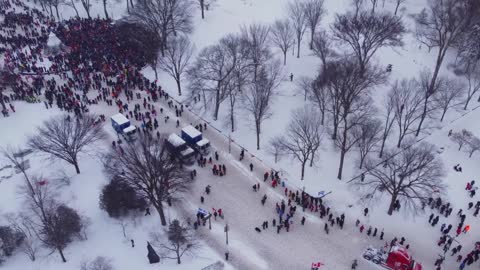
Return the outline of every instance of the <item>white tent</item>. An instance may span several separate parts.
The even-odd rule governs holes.
[[[60,39],[52,32],[50,32],[47,43],[47,46],[52,47],[56,47],[60,45],[61,43]]]

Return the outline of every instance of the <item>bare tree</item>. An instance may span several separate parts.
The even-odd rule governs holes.
[[[182,75],[189,65],[190,59],[193,53],[193,47],[188,38],[182,35],[176,38],[172,38],[168,43],[165,52],[165,56],[161,58],[159,62],[161,69],[171,76],[176,82],[179,96],[183,95],[182,94],[181,83]]]
[[[435,156],[434,146],[424,142],[408,148],[398,154],[392,149],[385,150],[385,159],[384,166],[378,166],[378,160],[370,157],[365,160],[366,178],[362,181],[358,181],[354,184],[367,194],[368,197],[373,198],[387,194],[390,198],[390,202],[387,214],[392,215],[396,204],[403,203],[405,209],[409,210],[415,213],[422,211],[421,203],[429,198],[434,194],[440,194],[444,192],[445,188],[442,182],[442,178],[445,175],[443,163]]]
[[[464,75],[466,77],[468,84],[467,89],[467,93],[464,108],[466,110],[471,100],[476,93],[480,91],[480,58],[476,57],[469,57],[471,56],[466,57],[463,69]]]
[[[315,34],[313,42],[313,50],[316,56],[319,57],[322,62],[322,69],[324,73],[327,65],[327,60],[328,60],[333,57],[337,56],[337,54],[334,49],[332,49],[333,45],[330,37],[327,33],[326,31],[320,31]]]
[[[284,153],[284,150],[282,146],[282,137],[277,137],[279,136],[271,138],[267,147],[267,152],[273,156],[274,158],[274,162],[277,163],[281,158]]]
[[[87,148],[93,144],[104,139],[106,136],[101,125],[96,125],[94,116],[88,114],[72,119],[64,115],[56,117],[44,122],[43,126],[38,128],[38,134],[30,138],[28,142],[29,147],[36,151],[45,153],[49,155],[53,158],[64,160],[75,167],[77,174],[79,174],[80,170],[78,162],[78,154],[89,152]]]
[[[76,1],[80,1],[83,7],[87,14],[87,16],[90,20],[91,18],[90,12],[91,6],[91,0],[78,0]]]
[[[301,42],[304,34],[307,28],[307,18],[304,12],[305,8],[304,6],[305,6],[304,2],[298,1],[292,1],[294,2],[289,2],[287,8],[289,17],[293,27],[295,34],[297,45],[297,58],[300,58],[300,52]]]
[[[56,195],[47,182],[46,184],[41,177],[33,177],[31,178],[34,183],[33,187],[26,185],[23,188],[22,192],[25,197],[27,209],[23,217],[28,218],[27,222],[31,225],[36,235],[43,245],[53,251],[58,251],[63,262],[67,262],[64,254],[64,250],[75,236],[80,236],[83,224],[81,218],[75,210],[55,200]]]
[[[150,0],[148,1],[139,1],[135,7],[132,10],[129,20],[142,25],[151,31],[157,34],[160,45],[162,56],[165,56],[165,51],[167,47],[167,42],[170,37],[179,34],[189,34],[192,30],[192,12],[190,2],[186,0]]]
[[[325,125],[325,116],[327,112],[327,108],[329,100],[328,98],[329,96],[327,91],[329,90],[323,85],[316,79],[317,80],[310,80],[309,84],[306,83],[309,81],[305,81],[305,84],[301,84],[310,92],[307,93],[310,98],[311,101],[315,103],[321,115],[321,125]]]
[[[383,126],[383,130],[381,138],[381,144],[379,154],[379,158],[382,158],[383,153],[386,141],[389,136],[394,123],[396,118],[394,99],[394,95],[388,94],[386,98],[383,103],[384,103],[384,110],[383,119],[384,117]]]
[[[90,262],[84,260],[81,264],[80,270],[114,270],[114,268],[112,264],[111,265],[111,260],[105,257],[99,256]]]
[[[187,72],[190,94],[193,96],[202,96],[205,109],[211,108],[210,103],[213,102],[213,108],[214,112],[213,116],[215,120],[218,119],[219,108],[221,104],[227,97],[227,91],[238,70],[239,62],[243,58],[240,39],[238,36],[230,34],[220,40],[218,44],[212,45],[205,48],[200,52],[195,62]]]
[[[277,142],[281,144],[281,149],[286,153],[292,156],[301,163],[301,180],[304,179],[305,166],[310,158],[312,163],[313,160],[322,140],[323,131],[320,126],[319,120],[314,109],[311,107],[307,106],[293,111],[292,118],[288,125],[285,136],[282,136]]]
[[[395,82],[389,94],[389,98],[393,105],[394,117],[398,130],[398,135],[397,148],[401,146],[402,142],[406,136],[415,132],[413,126],[418,122],[421,117],[422,96],[418,89],[420,87],[418,82],[414,79],[407,80],[403,78],[403,80]]]
[[[473,136],[472,132],[469,131],[465,129],[462,129],[461,132],[454,132],[451,137],[451,140],[457,143],[459,146],[458,150],[460,151],[462,147],[470,141]]]
[[[196,250],[200,247],[200,243],[197,239],[196,235],[192,230],[191,226],[187,226],[186,224],[182,224],[176,219],[170,223],[169,228],[167,232],[168,237],[165,240],[164,236],[157,232],[150,233],[150,236],[153,240],[153,244],[158,247],[162,250],[161,257],[171,259],[177,260],[177,264],[181,264],[181,257],[187,253],[194,254]]]
[[[436,92],[433,99],[434,106],[440,109],[442,114],[440,120],[443,121],[445,115],[448,109],[456,107],[459,105],[459,100],[463,98],[465,91],[465,84],[461,81],[457,79],[453,79],[446,77],[438,81],[442,83],[440,83]]]
[[[257,80],[251,84],[244,96],[245,109],[250,113],[254,121],[257,141],[257,150],[260,150],[260,142],[261,126],[262,122],[271,116],[271,110],[272,102],[277,93],[276,91],[282,81],[282,71],[280,63],[275,61],[262,65],[258,73]]]
[[[307,22],[307,26],[309,29],[311,34],[310,49],[313,49],[313,42],[315,34],[316,34],[316,30],[323,16],[326,12],[324,8],[324,0],[306,0],[304,6],[304,11]]]
[[[380,120],[374,119],[366,119],[355,128],[353,129],[352,136],[353,136],[360,154],[359,161],[359,169],[362,169],[364,161],[368,154],[372,152],[377,147],[378,143],[381,139],[379,135],[380,135],[382,128],[382,124]]]
[[[350,46],[360,65],[361,70],[364,70],[377,50],[383,47],[397,47],[403,45],[402,37],[405,32],[405,28],[400,17],[394,16],[388,13],[373,13],[365,11],[360,11],[358,15],[349,12],[345,14],[336,15],[334,24],[332,26],[333,37],[338,40]]]
[[[294,30],[289,20],[285,19],[286,20],[276,20],[271,27],[270,35],[270,39],[271,43],[277,47],[282,51],[284,60],[282,64],[286,65],[286,57],[289,50],[293,47],[295,43],[294,34]]]
[[[241,29],[241,37],[242,46],[239,48],[243,49],[246,54],[238,59],[242,60],[244,57],[252,61],[249,65],[253,66],[253,82],[257,81],[258,68],[271,58],[271,55],[268,42],[268,38],[270,30],[270,27],[267,25],[256,24],[252,24],[247,27],[242,25]],[[237,68],[239,69],[243,68],[243,65],[241,65]]]
[[[399,9],[401,5],[402,4],[406,2],[408,0],[392,0],[395,1],[395,6],[394,15],[397,15]]]
[[[10,226],[19,234],[23,235],[23,240],[22,244],[19,248],[31,261],[35,261],[38,252],[40,248],[40,244],[35,233],[35,228],[34,230],[33,225],[30,221],[30,219],[23,214],[9,214],[5,216],[5,217]]]
[[[417,14],[415,19],[416,23],[416,36],[419,41],[430,49],[436,47],[438,48],[435,66],[433,73],[426,87],[426,97],[433,95],[436,89],[438,75],[445,56],[448,49],[454,46],[456,42],[460,39],[471,22],[472,14],[476,10],[471,7],[469,0],[444,0],[440,1],[432,0],[428,0],[428,9],[423,9],[421,13]],[[421,130],[422,125],[427,115],[427,104],[428,98],[425,98],[424,109],[416,134],[417,137]]]
[[[434,98],[436,93],[440,87],[440,86],[444,84],[444,77],[438,77],[435,81],[434,88],[430,88],[432,77],[432,73],[427,69],[423,69],[420,74],[420,81],[419,83],[420,87],[418,90],[422,96],[422,112],[418,126],[415,135],[418,136],[422,130],[423,121],[428,117],[431,117],[433,112],[434,112],[439,108],[435,107]]]
[[[371,12],[373,13],[375,12],[375,8],[376,8],[378,4],[378,0],[370,0],[370,1],[372,5],[372,7]]]
[[[208,10],[211,5],[216,1],[214,0],[197,0],[198,6],[200,7],[201,13],[201,18],[203,19],[205,18],[204,13],[205,13],[205,9]]]
[[[124,148],[124,153],[119,155],[116,151],[110,152],[105,158],[104,166],[107,173],[111,178],[117,177],[122,179],[133,187],[136,191],[153,205],[157,211],[162,225],[166,226],[167,224],[164,212],[163,203],[169,199],[187,190],[189,183],[191,179],[181,164],[172,159],[166,148],[165,135],[161,135],[157,141],[148,134],[139,136],[135,143],[127,144]]]
[[[364,6],[365,0],[351,0],[351,3],[354,7],[355,12],[355,16],[358,16],[358,13],[361,11],[363,4]]]
[[[109,17],[107,10],[107,4],[109,0],[101,0],[103,7],[105,17],[108,21]],[[128,5],[128,0],[127,2],[127,7]]]
[[[467,139],[467,145],[466,143],[467,149],[467,150],[469,153],[469,157],[473,157],[471,156],[476,152],[480,150],[480,138],[479,138],[476,136],[472,136]]]
[[[155,80],[159,80],[158,79],[157,65],[159,56],[159,51],[161,46],[161,42],[156,30],[152,30],[151,28],[147,28],[144,24],[140,24],[136,22],[131,22],[127,20],[122,20],[117,22],[113,25],[120,43],[127,47],[134,47],[138,49],[143,55],[145,60],[152,68],[155,74]]]
[[[334,125],[332,137],[341,151],[338,175],[338,179],[341,179],[342,175],[344,159],[346,154],[355,143],[349,135],[354,127],[363,121],[371,108],[366,108],[371,107],[369,93],[371,88],[377,85],[384,83],[386,78],[385,73],[376,68],[371,66],[363,68],[357,61],[345,57],[338,60],[330,62],[327,66],[324,72],[320,73],[318,80],[321,86],[327,87],[328,91],[328,98],[331,106],[328,110],[332,113],[333,125]],[[337,132],[340,128],[341,138],[338,138]]]
[[[79,14],[78,9],[77,9],[75,4],[75,0],[71,0],[67,1],[63,4],[65,5],[73,8],[75,12],[76,16],[76,17],[80,17]]]

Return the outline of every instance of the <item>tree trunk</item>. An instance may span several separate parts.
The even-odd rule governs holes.
[[[201,15],[202,19],[204,19],[204,0],[200,0]]]
[[[400,1],[397,1],[396,7],[395,10],[394,15],[397,15],[398,9],[400,5]]]
[[[469,157],[470,159],[472,156],[475,151],[471,151]]]
[[[235,122],[234,111],[234,107],[235,106],[231,105],[230,112],[230,116],[231,128],[231,132],[234,132],[235,130],[235,125],[234,120]]]
[[[181,259],[179,254],[177,252],[177,264],[181,264]]]
[[[403,140],[403,136],[404,135],[400,134],[398,139],[397,148],[400,148],[402,140]]]
[[[127,6],[127,13],[130,13],[130,9],[129,0],[126,0]]]
[[[424,105],[424,108],[419,125],[417,129],[415,137],[416,136],[417,138],[421,130],[422,125],[426,117],[427,113],[428,100],[433,94],[436,82],[443,59],[448,48],[448,45],[444,45],[439,48],[439,52],[437,58],[435,69],[429,85],[426,93]]]
[[[299,35],[297,38],[297,58],[300,58],[300,51],[301,39]]]
[[[440,121],[441,122],[443,122],[443,120],[447,110],[445,109],[442,114]]]
[[[57,4],[55,7],[55,9],[58,21],[60,21],[61,20],[59,15],[58,6]]]
[[[343,121],[344,125],[343,135],[341,149],[340,164],[338,173],[337,177],[340,181],[342,177],[342,176],[344,161],[347,149],[346,147],[347,145],[348,127],[347,121],[346,117],[343,117]]]
[[[160,218],[161,224],[162,226],[166,226],[167,224],[164,212],[162,203],[160,201],[159,203],[159,207],[155,206]]]
[[[467,110],[468,105],[470,101],[473,96],[468,96],[464,107],[464,110]]]
[[[397,197],[397,195],[392,195],[391,201],[389,206],[388,213],[387,211],[388,215],[392,216],[390,215],[392,215],[394,210],[395,204]]]
[[[285,51],[283,52],[284,56],[284,65],[286,65],[287,51]]]
[[[179,76],[178,75],[178,79],[176,79],[177,87],[178,91],[178,95],[181,96],[182,94],[181,88],[181,84]]]
[[[260,150],[260,122],[258,121],[256,121],[256,129],[257,145],[257,150]]]
[[[76,172],[78,174],[80,174],[80,171],[79,166],[77,161],[75,161],[73,165],[75,166]]]
[[[340,181],[342,178],[342,174],[344,162],[345,154],[346,154],[345,151],[341,150],[340,163],[337,177]]]
[[[57,247],[57,251],[58,250],[61,257],[63,263],[66,263],[67,261],[63,253],[63,250],[59,247]]]
[[[75,5],[73,0],[71,1],[71,5],[75,12],[77,17],[79,17],[79,13]]]
[[[308,157],[306,158],[304,158],[306,159],[302,161],[301,168],[301,180],[304,180],[304,175],[306,162],[308,161]]]
[[[107,0],[102,0],[104,9],[105,17],[108,21],[109,18],[107,10]]]
[[[386,136],[384,136],[382,137],[382,141],[381,148],[379,154],[379,158],[382,158],[385,145],[386,140]]]
[[[52,5],[49,5],[50,14],[53,18],[53,14]]]
[[[214,116],[214,120],[217,120],[218,118],[219,109],[220,105],[220,82],[218,82],[216,93],[215,105]]]
[[[359,169],[362,169],[365,157],[367,156],[365,155],[360,154],[360,160]]]
[[[309,166],[312,167],[313,165],[314,157],[315,153],[316,152],[312,151],[312,157],[311,157]]]
[[[316,30],[312,28],[311,31],[311,37],[310,46],[310,50],[313,50],[313,43],[315,31]]]
[[[133,9],[134,7],[134,5],[133,0],[130,0],[130,4]]]
[[[4,99],[4,96],[2,91],[0,91],[0,103],[2,107],[3,108],[1,109],[6,111],[7,109]]]

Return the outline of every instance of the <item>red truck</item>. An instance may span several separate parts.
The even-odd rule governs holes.
[[[363,257],[367,260],[371,261],[376,264],[380,265],[387,269],[396,270],[422,270],[422,265],[413,260],[409,253],[407,249],[401,246],[393,246],[388,253],[382,250],[375,249],[373,248],[369,248],[364,252]]]

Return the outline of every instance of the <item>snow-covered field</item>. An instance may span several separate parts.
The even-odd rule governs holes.
[[[19,252],[0,267],[15,270],[77,270],[82,260],[103,256],[111,258],[115,269],[199,269],[220,260],[226,263],[228,269],[308,269],[313,261],[326,264],[319,269],[349,269],[353,259],[359,259],[359,270],[377,269],[359,257],[367,246],[382,246],[394,237],[405,237],[413,256],[428,269],[433,269],[434,260],[444,252],[435,244],[440,236],[439,226],[432,228],[428,223],[429,209],[424,215],[413,216],[402,211],[391,216],[386,215],[388,201],[384,200],[364,205],[356,192],[345,182],[359,173],[355,170],[357,153],[351,150],[347,155],[343,182],[336,179],[339,154],[326,138],[315,167],[307,167],[305,180],[301,181],[299,176],[300,168],[299,163],[284,156],[276,165],[272,157],[263,150],[271,137],[283,133],[293,110],[307,104],[293,82],[285,81],[281,88],[281,94],[275,101],[272,117],[263,123],[262,150],[255,150],[255,132],[251,121],[242,110],[238,109],[237,130],[231,134],[222,119],[214,122],[210,112],[187,112],[180,120],[182,124],[203,122],[199,116],[221,132],[209,128],[204,134],[220,154],[220,162],[226,164],[228,174],[222,178],[211,175],[210,168],[200,169],[192,189],[171,208],[167,207],[167,218],[194,216],[205,186],[212,185],[212,194],[206,197],[204,209],[222,208],[226,217],[212,222],[212,230],[205,226],[199,230],[203,245],[197,256],[184,258],[180,266],[173,260],[165,260],[159,265],[148,265],[146,245],[151,231],[162,230],[156,212],[151,216],[138,218],[136,223],[130,222],[126,228],[127,238],[123,236],[121,225],[98,207],[98,200],[101,189],[108,181],[97,158],[92,156],[82,156],[80,162],[83,174],[77,175],[71,166],[61,162],[53,162],[38,156],[31,156],[32,170],[41,173],[46,177],[63,167],[72,177],[72,184],[62,188],[60,198],[91,220],[87,240],[74,242],[65,251],[68,263],[61,263],[57,253],[48,256],[46,249],[37,261],[32,262]],[[448,173],[444,180],[447,187],[447,197],[453,206],[453,215],[447,219],[442,216],[439,223],[457,224],[459,219],[455,214],[461,208],[465,210],[469,201],[477,202],[466,194],[465,184],[480,175],[479,157],[475,155],[470,159],[466,153],[457,151],[457,147],[447,136],[449,129],[456,131],[466,128],[480,136],[480,111],[474,97],[469,111],[449,112],[443,124],[420,137],[446,150],[440,154]],[[207,11],[205,20],[200,19],[199,12],[195,13],[195,28],[192,38],[198,52],[204,47],[214,43],[227,33],[238,32],[241,25],[257,22],[268,23],[285,16],[287,0],[218,0],[212,9]],[[328,235],[323,232],[324,221],[308,211],[296,214],[291,232],[277,234],[273,228],[257,233],[254,228],[275,217],[275,203],[284,199],[282,188],[273,189],[262,181],[263,173],[272,169],[281,171],[287,185],[314,194],[320,191],[332,191],[325,199],[335,215],[346,214],[345,229],[332,228]],[[393,71],[389,81],[417,76],[424,67],[433,68],[436,55],[435,48],[430,53],[419,45],[413,35],[413,22],[409,14],[416,13],[425,7],[425,0],[407,0],[401,13],[410,32],[404,38],[405,45],[401,48],[379,50],[374,60],[384,65],[393,64]],[[0,118],[0,147],[24,145],[27,137],[35,132],[35,128],[50,117],[62,113],[55,109],[45,110],[44,105],[14,102],[17,112],[6,118]],[[309,37],[306,33],[299,60],[289,54],[284,71],[285,75],[293,73],[295,77],[315,76],[321,62],[309,50],[307,44]],[[24,207],[18,191],[22,179],[19,174],[0,182],[0,214],[16,212]],[[462,255],[473,249],[480,229],[480,222],[469,213],[465,222],[471,226],[470,234],[461,234],[457,239],[463,246]],[[325,0],[325,7],[328,13],[322,21],[322,28],[328,28],[335,14],[349,8],[348,0]],[[357,217],[365,225],[385,230],[385,241],[360,234],[354,224]],[[159,82],[177,101],[175,81],[159,71]],[[125,3],[112,2],[107,6],[113,18],[118,19],[125,13]],[[93,111],[109,116],[116,112],[113,107],[92,106]],[[173,121],[166,124],[159,120],[163,132],[178,132]],[[389,86],[376,88],[376,103],[380,103]],[[454,257],[448,256],[443,269],[458,269]],[[101,3],[94,2],[91,16],[103,15]],[[75,15],[71,8],[61,7],[61,16],[65,18]],[[240,146],[248,150],[245,161],[238,161]],[[455,56],[448,54],[441,72],[448,75],[447,63]],[[225,244],[224,226],[229,223],[229,245]],[[150,67],[144,69],[145,77],[155,78]],[[463,173],[455,172],[452,167],[459,162],[463,168]],[[261,183],[261,192],[253,192],[251,186],[256,183]],[[230,135],[235,143],[230,154],[227,137]],[[259,202],[264,193],[269,197],[264,207]],[[225,262],[222,254],[230,252],[231,261]],[[370,211],[368,217],[363,217],[363,207],[369,207]],[[247,167],[251,162],[256,165],[252,173]],[[301,216],[306,216],[306,225],[300,225]],[[385,9],[392,10],[392,3],[386,2]],[[107,120],[105,129],[114,134]],[[136,247],[130,247],[130,239],[135,239]],[[158,106],[168,109],[163,100]],[[174,112],[169,111],[171,118],[175,119]],[[395,138],[388,143],[395,146]],[[276,51],[276,57],[281,57],[281,53]],[[5,164],[0,159],[0,168]]]

